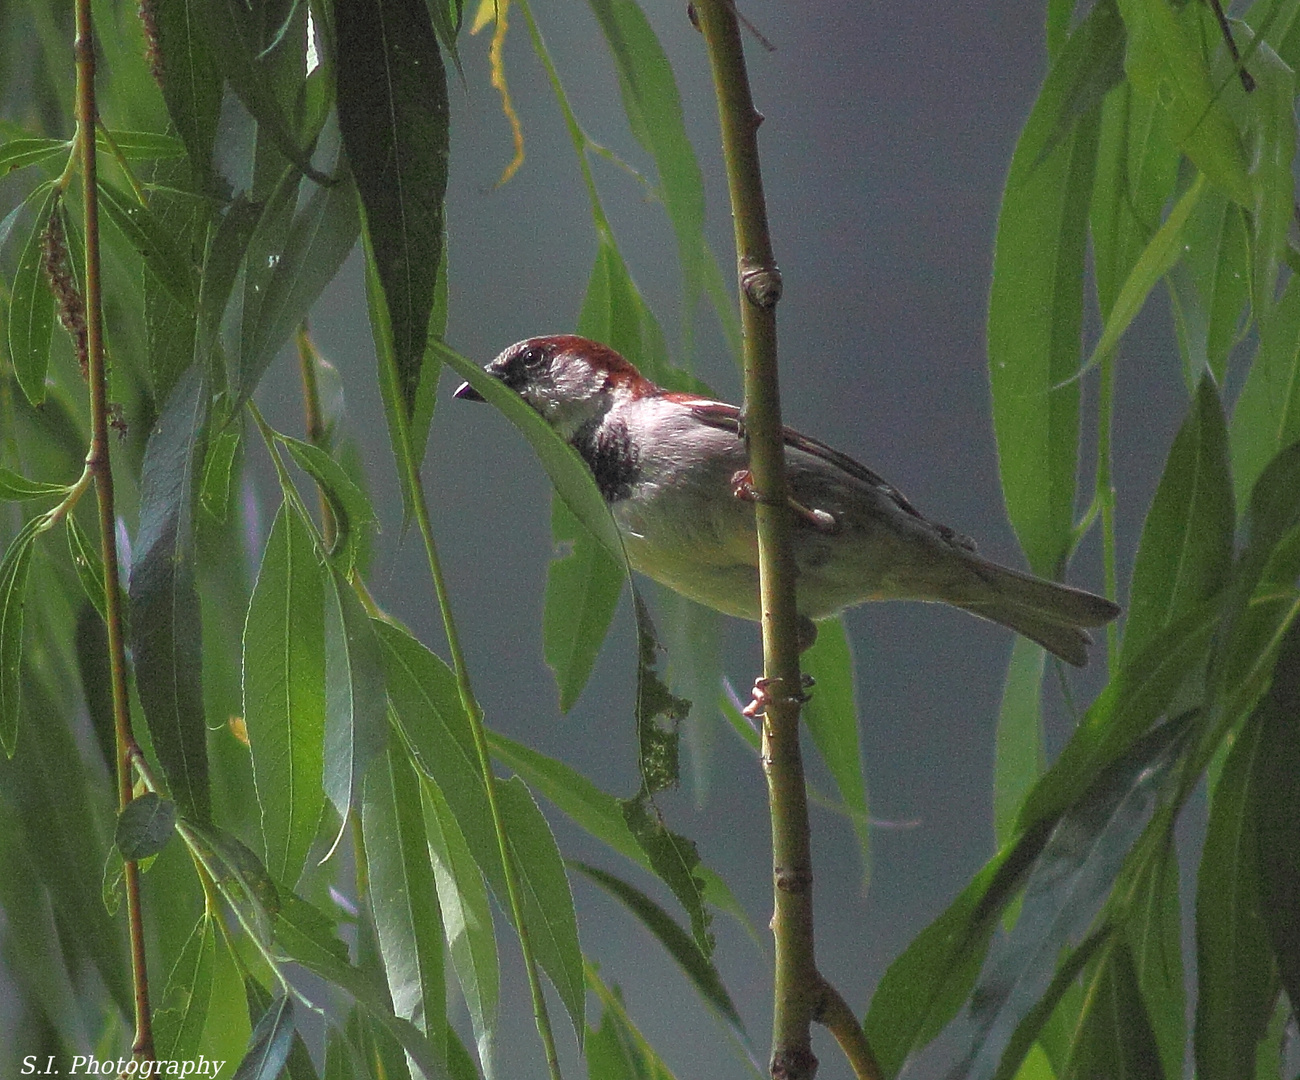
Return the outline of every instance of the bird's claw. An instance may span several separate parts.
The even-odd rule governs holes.
[[[760,676],[755,682],[752,692],[752,701],[741,712],[749,720],[756,720],[764,716],[768,704],[775,699],[768,691],[774,680]],[[815,679],[811,674],[803,673],[800,678],[801,688],[797,693],[784,697],[784,703],[800,707],[811,699],[810,691],[815,684]]]

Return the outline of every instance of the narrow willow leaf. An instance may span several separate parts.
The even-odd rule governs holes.
[[[445,1059],[446,1012],[441,915],[426,836],[419,784],[403,749],[391,746],[366,776],[361,804],[361,818],[368,872],[368,896],[395,1015],[410,1020],[426,1034]]]
[[[130,584],[132,645],[138,691],[156,753],[166,775],[170,793],[184,816],[203,822],[210,817],[210,797],[201,675],[200,605],[195,583],[193,524],[198,469],[203,459],[208,402],[206,382],[194,367],[177,383],[149,439],[142,470],[140,519]]]
[[[276,515],[249,605],[243,640],[243,715],[248,732],[268,870],[276,879],[292,886],[300,876],[317,829],[324,801],[323,772],[326,722],[324,580],[309,527],[287,501]]]
[[[344,570],[350,570],[356,559],[359,548],[365,543],[367,531],[377,527],[377,516],[369,499],[334,458],[317,446],[286,436],[279,436],[279,441],[286,447],[296,463],[314,479],[328,501],[334,516],[336,531],[334,550],[339,556],[339,562]]]
[[[349,172],[333,185],[315,189],[303,210],[295,216],[265,286],[255,322],[246,324],[235,385],[238,399],[249,397],[278,350],[305,318],[356,243],[359,227],[356,192]]]
[[[675,390],[699,390],[703,386],[669,365],[664,335],[652,311],[641,296],[613,239],[605,232],[599,238],[597,254],[579,315],[578,333],[608,345],[635,365],[646,377],[659,384]]]
[[[1278,302],[1260,314],[1258,346],[1245,382],[1235,404],[1231,426],[1231,444],[1234,482],[1238,506],[1244,511],[1252,488],[1267,464],[1278,452],[1300,439],[1300,276],[1293,275]]]
[[[225,522],[228,516],[232,493],[232,481],[237,474],[242,440],[239,426],[231,426],[220,432],[211,443],[205,463],[200,496],[203,505],[208,512],[219,521]]]
[[[702,953],[695,942],[662,908],[643,892],[614,875],[588,864],[574,861],[569,864],[594,881],[622,903],[642,922],[683,970],[707,1004],[728,1023],[743,1041],[747,1038],[743,1023],[719,974],[709,958]]]
[[[1129,273],[1114,302],[1088,364],[1092,366],[1117,346],[1122,336],[1144,305],[1148,296],[1185,250],[1183,232],[1188,219],[1208,188],[1202,173],[1177,202],[1147,245]]]
[[[115,832],[115,846],[126,861],[139,861],[158,854],[175,832],[176,806],[172,800],[160,797],[156,792],[146,792],[131,801],[119,814]]]
[[[181,2],[154,4],[151,8],[158,55],[163,72],[162,91],[169,115],[184,144],[192,166],[199,176],[209,175],[221,104],[223,83],[219,60],[209,40],[205,0],[181,0]]]
[[[1072,35],[1054,64],[1017,145],[1000,210],[988,328],[989,363],[1002,485],[1010,519],[1032,568],[1041,575],[1054,576],[1071,545],[1079,431],[1079,386],[1073,378],[1079,366],[1086,228],[1098,134],[1097,108],[1077,120],[1073,133],[1044,154],[1062,102],[1082,70],[1109,62],[1122,38],[1122,27],[1113,3],[1099,3]]]
[[[971,1037],[953,1077],[992,1077],[1019,1024],[1052,983],[1060,951],[1088,927],[1114,882],[1128,854],[1154,815],[1163,782],[1185,746],[1192,713],[1156,728],[1107,768],[1055,824],[1028,880],[1019,917],[1008,935],[994,944],[970,1000]]]
[[[1164,1072],[1153,1032],[1140,991],[1132,954],[1125,944],[1121,943],[1106,951],[1089,985],[1086,1008],[1063,1080],[1090,1080],[1098,1075],[1115,1080],[1164,1080]]]
[[[1229,752],[1213,794],[1197,880],[1196,917],[1197,963],[1197,998],[1194,1046],[1197,1075],[1205,1080],[1219,1080],[1252,1073],[1256,1047],[1269,1022],[1277,987],[1267,929],[1262,916],[1258,825],[1261,814],[1260,801],[1272,798],[1272,792],[1259,789],[1261,766],[1256,762],[1260,754],[1275,752],[1263,742],[1264,720],[1258,713],[1245,724]]]
[[[54,301],[44,277],[42,236],[56,207],[56,192],[52,187],[37,210],[32,230],[23,247],[15,272],[8,313],[8,334],[9,354],[18,382],[29,402],[37,406],[45,399],[45,380],[54,315]]]
[[[518,872],[528,933],[539,962],[550,978],[567,1011],[580,1046],[585,1030],[585,993],[582,956],[571,890],[562,859],[550,828],[523,781],[516,777],[498,784],[497,794],[511,851]]]
[[[1045,657],[1043,649],[1027,639],[1016,636],[1007,670],[997,727],[994,772],[993,811],[995,837],[1000,847],[1008,843],[1015,837],[1017,816],[1021,805],[1043,771],[1041,692]]]
[[[866,782],[860,747],[857,690],[853,655],[841,620],[837,618],[819,623],[816,643],[803,655],[803,670],[815,679],[811,700],[803,708],[802,715],[815,744],[834,780],[854,828],[862,861],[863,883],[868,880],[870,864],[870,844]]]
[[[286,166],[272,185],[273,170],[264,166],[255,175],[254,197],[263,197],[262,207],[246,248],[239,307],[239,334],[232,334],[231,382],[243,399],[245,352],[249,349],[254,328],[258,322],[269,282],[278,268],[297,204],[302,175],[293,165]],[[262,150],[262,162],[283,160]],[[258,180],[269,187],[268,191],[259,191]]]
[[[1237,131],[1219,97],[1202,51],[1197,11],[1185,9],[1178,13],[1166,0],[1118,0],[1128,40],[1124,69],[1137,92],[1163,103],[1168,113],[1171,137],[1210,180],[1236,202],[1249,208],[1253,202],[1252,186]]]
[[[69,514],[65,519],[66,523],[70,556],[85,594],[102,619],[107,620],[103,564],[97,545],[91,542],[73,515]],[[125,618],[129,610],[129,604],[124,593],[120,597],[120,610]]]
[[[70,489],[65,485],[31,480],[0,465],[0,501],[23,501],[65,495]]]
[[[264,946],[269,942],[272,930],[272,919],[282,906],[281,892],[256,854],[240,840],[219,826],[182,821],[180,827],[188,842],[190,849],[201,861],[230,904],[236,909],[245,928]]]
[[[449,955],[470,1016],[483,1075],[489,1080],[495,1075],[494,1048],[498,1024],[500,981],[498,953],[488,895],[482,873],[447,802],[437,784],[422,776],[420,789],[426,833]]]
[[[1178,857],[1174,845],[1168,842],[1162,856],[1150,864],[1140,888],[1132,903],[1125,933],[1137,975],[1141,997],[1159,1050],[1165,1077],[1176,1078],[1182,1075],[1186,1046],[1186,988],[1183,969]]]
[[[620,993],[606,986],[592,966],[587,966],[588,987],[594,992],[602,1007],[600,1028],[587,1028],[589,1039],[585,1048],[590,1080],[674,1080],[673,1074],[633,1022],[622,1002]]]
[[[885,1076],[895,1077],[911,1053],[930,1042],[960,1009],[976,979],[995,926],[1003,910],[1020,888],[1047,840],[1049,827],[1042,824],[1026,832],[1014,846],[1005,848],[978,873],[947,909],[912,941],[904,952],[889,966],[874,995],[863,1026]]]
[[[1296,731],[1300,713],[1300,621],[1292,624],[1280,649],[1269,691],[1259,710],[1263,715],[1261,737],[1262,753],[1256,755],[1251,787],[1268,795],[1256,802],[1259,869],[1263,918],[1283,986],[1291,1003],[1300,1000],[1300,927],[1293,916],[1300,906],[1300,734]]]
[[[35,540],[43,521],[37,517],[31,519],[11,541],[0,563],[0,743],[6,755],[12,758],[17,742],[19,708],[22,695],[22,666],[24,615],[27,583]]]
[[[251,1034],[248,1049],[231,1080],[276,1080],[288,1058],[295,1033],[292,998],[282,993],[263,1014]]]
[[[199,920],[171,970],[160,1008],[155,1018],[155,1038],[157,1051],[161,1059],[192,1059],[197,1053],[207,1018],[216,961],[216,917],[206,913]]]
[[[409,1021],[395,1016],[381,992],[367,974],[348,962],[347,946],[335,935],[333,926],[324,915],[305,901],[290,893],[274,918],[275,940],[289,957],[315,974],[350,994],[372,1019],[379,1023],[401,1046],[425,1075],[426,1080],[449,1080],[448,1074],[438,1054],[424,1034]]]
[[[187,153],[184,142],[173,136],[155,132],[139,130],[109,130],[108,135],[112,142],[127,160],[152,160],[181,157]],[[111,147],[103,132],[98,132],[97,143],[101,153],[111,152]]]
[[[206,369],[216,369],[222,322],[239,272],[260,216],[260,208],[241,192],[227,207],[209,234],[203,258],[203,270],[197,305],[197,321],[194,342],[194,360]]]
[[[608,507],[595,484],[590,471],[574,450],[515,392],[471,362],[437,342],[434,346],[444,362],[504,415],[530,443],[559,494],[578,520],[618,559],[625,560],[621,538]]]
[[[191,310],[195,307],[197,297],[192,266],[186,254],[178,247],[173,236],[147,206],[142,205],[131,195],[121,191],[104,179],[99,181],[100,203],[106,217],[123,235],[141,256],[146,268],[166,290],[176,303]]]
[[[294,1031],[282,1074],[283,1080],[319,1080],[319,1076],[300,1032]],[[250,1022],[255,1026],[254,1039],[258,1024],[273,1006],[278,1004],[267,990],[251,975],[245,975],[244,984]]]
[[[1217,390],[1208,372],[1202,379],[1186,419],[1175,438],[1140,539],[1130,591],[1130,607],[1125,629],[1123,660],[1136,655],[1149,645],[1155,633],[1196,605],[1213,597],[1226,581],[1231,569],[1235,517],[1225,418]]]
[[[328,574],[324,589],[325,695],[324,792],[342,819],[335,846],[346,829],[350,810],[360,798],[362,781],[369,766],[383,751],[388,737],[384,677],[380,647],[371,626],[371,622],[352,587],[333,569]]]
[[[70,154],[72,150],[72,143],[63,140],[47,138],[30,137],[10,139],[0,146],[0,178],[11,172],[45,161],[61,153]]]
[[[337,56],[337,98],[339,125],[365,214],[366,228],[387,311],[400,401],[409,418],[420,381],[443,234],[443,202],[447,181],[449,118],[445,73],[426,4],[421,0],[339,0],[334,9]]]
[[[590,676],[596,658],[606,636],[626,580],[626,569],[595,540],[557,496],[552,502],[552,535],[558,553],[548,566],[543,626],[545,660],[553,671],[559,690],[561,711],[566,712],[573,706]]]

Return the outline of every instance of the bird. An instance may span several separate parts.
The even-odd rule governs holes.
[[[632,569],[709,608],[751,621],[761,620],[755,502],[761,498],[750,475],[742,411],[736,406],[691,393],[669,391],[654,384],[611,347],[576,335],[534,336],[511,345],[485,366],[486,372],[520,395],[582,458],[615,519]],[[904,600],[944,603],[1012,629],[1073,666],[1087,664],[1090,630],[1116,619],[1121,607],[1105,597],[1003,566],[980,555],[972,539],[924,517],[898,489],[848,455],[787,427],[784,438],[801,648],[816,638],[815,623],[867,601]],[[466,382],[454,392],[460,400],[485,400]]]

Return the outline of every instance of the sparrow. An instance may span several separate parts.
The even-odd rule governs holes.
[[[577,335],[532,336],[509,347],[486,366],[486,371],[522,396],[584,459],[619,528],[631,567],[694,601],[729,615],[759,621],[758,556],[754,504],[761,496],[753,487],[740,408],[691,393],[672,392],[655,385],[613,349]],[[785,427],[786,466],[802,645],[815,639],[815,622],[867,601],[906,600],[944,603],[1013,629],[1074,666],[1087,664],[1088,628],[1100,627],[1118,616],[1121,608],[1107,598],[1002,566],[979,555],[973,540],[924,517],[899,490],[857,461],[819,441]],[[454,392],[459,400],[484,401],[467,382]]]

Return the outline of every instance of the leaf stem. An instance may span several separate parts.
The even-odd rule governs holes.
[[[744,422],[754,485],[760,494],[756,504],[766,704],[762,756],[768,783],[773,847],[775,968],[771,1075],[786,1080],[807,1080],[816,1074],[817,1060],[811,1048],[810,1025],[823,1001],[824,983],[816,968],[813,926],[811,846],[804,773],[799,744],[801,689],[793,560],[789,534],[783,435],[779,398],[775,309],[782,284],[770,241],[756,136],[762,118],[753,105],[735,6],[727,0],[697,0],[695,8],[712,69],[735,230],[744,346],[745,407]]]
[[[105,589],[105,604],[116,749],[116,775],[120,811],[133,800],[132,760],[136,747],[130,720],[116,528],[103,331],[97,175],[95,64],[91,0],[75,0],[75,39],[77,148],[84,186],[85,296],[89,391],[92,434],[85,467],[95,476]],[[133,1058],[138,1061],[155,1060],[138,863],[126,860],[124,870],[134,1001]]]
[[[853,1069],[857,1080],[883,1080],[884,1074],[867,1040],[863,1027],[841,994],[830,983],[824,983],[822,1007],[817,1018],[834,1036]]]
[[[303,396],[305,431],[307,441],[328,453],[328,435],[321,406],[317,373],[318,355],[305,321],[297,329],[295,337],[299,357]],[[337,531],[337,524],[323,486],[318,484],[317,488],[322,527],[322,535],[327,551],[333,548]]]
[[[1098,417],[1096,480],[1094,506],[1099,507],[1102,526],[1104,581],[1105,595],[1112,600],[1117,599],[1117,586],[1115,516],[1116,495],[1112,475],[1112,439],[1116,350],[1112,348],[1101,354]],[[1106,626],[1108,668],[1113,671],[1118,656],[1119,638],[1117,623],[1113,621]]]

